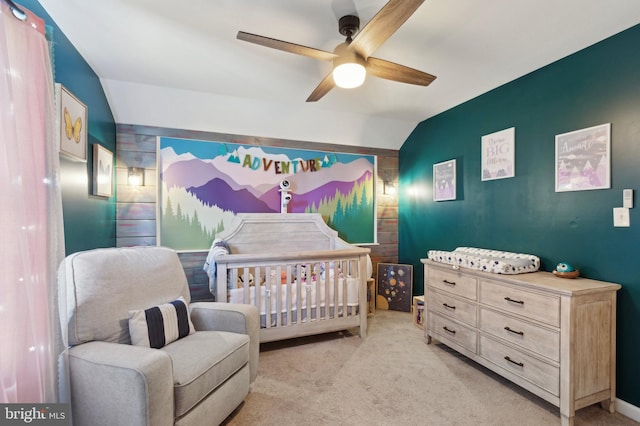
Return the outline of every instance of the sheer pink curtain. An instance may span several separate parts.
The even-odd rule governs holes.
[[[12,15],[6,3],[0,0],[0,308],[0,403],[37,403],[58,402],[57,361],[63,345],[57,318],[56,268],[64,253],[61,202],[59,182],[59,161],[56,143],[54,94],[51,65],[43,21],[29,12],[27,22],[20,21]]]

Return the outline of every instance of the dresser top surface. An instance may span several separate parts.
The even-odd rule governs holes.
[[[512,275],[506,274],[499,274],[489,273],[462,267],[455,267],[448,264],[435,262],[427,259],[421,259],[421,262],[427,266],[437,267],[442,270],[461,273],[478,277],[480,279],[523,285],[530,287],[548,290],[562,294],[573,295],[606,291],[618,291],[621,287],[619,284],[589,279],[580,277],[572,279],[558,277],[549,272],[542,271]]]

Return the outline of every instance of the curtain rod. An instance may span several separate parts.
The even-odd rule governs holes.
[[[4,0],[8,5],[10,8],[13,15],[18,19],[22,21],[26,21],[27,17],[27,14],[11,0]]]

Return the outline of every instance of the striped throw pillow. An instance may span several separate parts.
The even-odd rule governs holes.
[[[158,349],[170,343],[195,332],[195,330],[190,318],[186,302],[183,297],[179,297],[177,300],[142,310],[129,311],[129,329],[132,345],[149,347]]]

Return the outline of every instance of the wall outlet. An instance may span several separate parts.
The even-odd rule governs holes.
[[[614,227],[630,227],[629,209],[624,207],[619,207],[617,208],[613,208]]]

